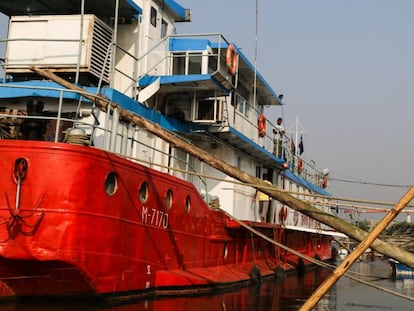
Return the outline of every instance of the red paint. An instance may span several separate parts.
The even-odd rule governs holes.
[[[297,257],[257,237],[252,238],[250,233],[219,211],[211,210],[191,184],[167,174],[161,173],[98,149],[67,144],[29,141],[0,140],[0,181],[3,193],[0,197],[0,277],[4,282],[1,294],[27,295],[31,296],[56,295],[112,294],[116,295],[145,294],[175,289],[179,292],[198,292],[201,288],[209,288],[243,282],[250,282],[252,267],[258,266],[262,276],[272,277],[278,264],[285,270],[293,270],[298,261]],[[283,243],[310,256],[329,260],[331,254],[330,238],[315,234],[278,229],[269,225],[257,224],[255,228],[270,237],[276,236]],[[21,158],[27,161],[26,173],[18,195],[15,168],[16,160]],[[117,177],[117,186],[114,195],[108,195],[105,190],[105,179],[112,171]],[[138,195],[140,187],[145,181],[148,185],[148,200],[142,204]],[[165,196],[169,190],[172,194],[171,208],[165,207]],[[191,208],[188,213],[185,209],[185,203],[189,196]],[[303,244],[306,236],[311,237],[312,245]],[[19,207],[14,205],[19,195]]]

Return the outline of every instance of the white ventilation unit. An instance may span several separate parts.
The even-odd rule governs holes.
[[[31,66],[37,66],[61,73],[75,73],[77,69],[79,60],[81,73],[89,74],[99,79],[102,75],[102,81],[109,82],[111,55],[112,29],[92,14],[84,15],[82,37],[83,42],[80,57],[79,56],[79,47],[81,27],[81,15],[20,16],[14,16],[10,19],[9,32],[9,41],[7,45],[6,60],[6,72],[11,74],[18,73],[29,73]]]
[[[206,99],[201,99],[197,100],[194,107],[193,116],[193,122],[204,123],[214,123],[219,122],[223,120],[223,100],[215,98],[210,98]]]

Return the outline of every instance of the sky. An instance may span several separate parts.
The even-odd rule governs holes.
[[[202,1],[180,0],[181,5],[192,10],[192,22],[178,24],[177,33],[221,33],[230,41],[236,43],[252,61],[255,57],[255,47],[257,47],[257,68],[277,93],[283,93],[285,106],[268,110],[267,115],[274,123],[278,115],[284,116],[286,130],[292,128],[297,116],[304,129],[304,156],[307,161],[314,160],[319,169],[328,168],[330,172],[328,191],[334,196],[395,203],[408,191],[414,180],[414,107],[413,103],[414,79],[414,17],[414,0],[312,0],[216,0]]]
[[[283,116],[286,130],[292,127],[297,116],[304,129],[304,157],[306,161],[314,160],[319,169],[328,168],[330,172],[328,191],[334,196],[395,203],[407,192],[414,179],[414,147],[413,143],[414,127],[414,109],[412,92],[414,88],[414,42],[413,38],[414,22],[414,0],[262,0],[177,0],[181,5],[192,10],[192,23],[178,23],[176,33],[221,33],[230,41],[235,43],[253,63],[257,46],[257,69],[278,94],[283,93],[285,105],[282,109],[273,107],[265,113],[274,123],[278,116]],[[6,27],[0,27],[0,37],[4,38]],[[0,17],[0,25],[4,25],[4,18]],[[259,11],[256,16],[256,3]]]

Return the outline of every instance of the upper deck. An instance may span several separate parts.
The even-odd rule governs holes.
[[[171,23],[190,20],[191,13],[174,1],[119,1],[103,1],[86,1],[83,8],[80,1],[1,1],[0,10],[8,15],[13,15],[10,22],[3,82],[0,102],[13,97],[26,98],[41,94],[46,97],[59,96],[57,92],[38,89],[42,83],[37,75],[31,70],[32,66],[50,69],[71,82],[96,87],[96,93],[117,94],[117,98],[125,97],[122,101],[132,112],[141,111],[140,104],[151,110],[154,121],[159,120],[158,113],[166,119],[165,126],[195,141],[216,140],[230,145],[267,166],[276,170],[289,169],[285,175],[295,182],[324,194],[322,176],[314,166],[300,158],[291,148],[292,137],[283,136],[282,150],[275,151],[273,130],[275,126],[270,120],[266,120],[267,127],[264,135],[259,135],[258,120],[267,106],[284,104],[276,93],[237,46],[219,34],[195,35],[172,35]],[[234,73],[229,72],[228,51],[233,45],[236,52],[237,67]],[[30,79],[38,87],[21,89]],[[17,96],[16,89],[8,86],[17,85],[21,87]],[[152,16],[158,21],[162,15],[162,22],[153,23]],[[63,26],[66,32],[61,32]]]

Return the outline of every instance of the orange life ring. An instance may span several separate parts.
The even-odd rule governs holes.
[[[327,176],[325,176],[323,177],[323,181],[322,186],[324,190],[327,186],[328,180]]]
[[[262,114],[261,113],[258,119],[258,129],[259,135],[260,137],[264,137],[266,134],[266,119],[264,115]]]
[[[303,167],[303,163],[301,159],[298,159],[298,173],[301,174],[302,172]]]
[[[237,52],[234,46],[232,44],[228,46],[226,53],[226,65],[228,69],[228,73],[233,76],[236,74],[238,62],[238,57]]]
[[[298,224],[299,219],[299,215],[298,211],[295,210],[293,216],[293,222],[295,226]]]
[[[280,224],[284,225],[286,221],[287,215],[287,209],[286,207],[282,207],[279,212],[279,220]]]

